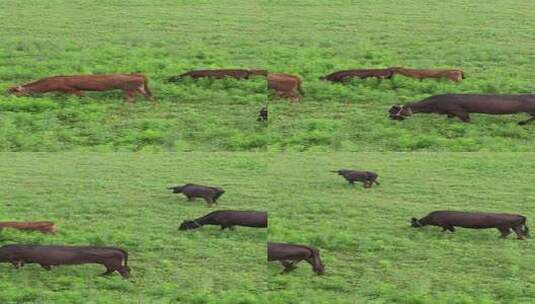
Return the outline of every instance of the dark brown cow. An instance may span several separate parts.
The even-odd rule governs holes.
[[[40,221],[38,222],[0,222],[0,231],[5,228],[9,228],[27,231],[39,231],[45,233],[56,233],[56,227],[53,222],[47,221]]]
[[[359,181],[357,182],[362,182],[364,188],[371,188],[374,182],[377,185],[381,185],[377,181],[378,176],[376,173],[368,171],[357,171],[353,170],[341,169],[342,170],[332,171],[331,172],[337,173],[345,178],[350,184],[354,184],[354,182]]]
[[[463,70],[451,69],[414,69],[398,67],[393,67],[389,69],[392,70],[394,74],[399,74],[408,77],[419,79],[429,78],[436,79],[448,78],[449,79],[456,82],[460,81],[465,78]]]
[[[504,114],[527,113],[532,117],[517,124],[523,125],[535,120],[535,94],[525,95],[488,95],[466,94],[447,94],[440,95],[432,96],[421,101],[402,105],[395,105],[389,110],[390,118],[396,120],[402,120],[410,116],[414,113],[434,113],[446,115],[451,118],[458,117],[462,122],[470,122],[470,113],[480,113],[498,115]]]
[[[224,210],[219,211],[215,211],[194,220],[189,220],[185,221],[180,225],[179,230],[197,229],[204,225],[219,225],[223,231],[226,228],[234,231],[234,226],[241,226],[261,228],[267,227],[267,212],[253,211],[244,211]]]
[[[140,93],[148,100],[155,101],[148,86],[148,79],[142,74],[114,74],[112,75],[83,75],[47,77],[31,83],[12,87],[8,89],[9,93],[17,95],[40,94],[50,92],[59,92],[67,94],[73,94],[83,98],[85,91],[99,91],[122,90],[125,101],[133,102],[136,94]]]
[[[268,90],[274,90],[277,97],[281,98],[289,98],[295,102],[299,101],[301,97],[305,95],[303,90],[301,86],[303,81],[297,76],[280,73],[276,73],[274,74],[268,74],[267,78],[268,84],[267,83]]]
[[[128,257],[128,253],[124,250],[119,248],[111,247],[79,246],[51,246],[29,245],[8,245],[0,247],[0,262],[11,263],[18,269],[28,263],[34,263],[39,264],[44,268],[50,272],[51,266],[66,265],[93,264],[101,264],[106,267],[106,271],[100,275],[109,275],[116,271],[120,273],[123,278],[128,278],[130,269],[127,265]]]
[[[482,229],[497,228],[501,233],[501,237],[505,238],[511,233],[511,229],[516,233],[519,239],[523,239],[529,236],[529,229],[526,223],[526,217],[514,214],[499,214],[493,213],[471,212],[445,211],[435,211],[420,219],[411,218],[411,226],[417,228],[429,225],[442,227],[444,231],[448,230],[454,233],[456,227],[470,228],[475,229]]]
[[[320,258],[319,250],[313,247],[301,245],[278,243],[274,243],[268,242],[268,250],[267,248],[268,261],[279,261],[284,267],[283,273],[287,273],[296,269],[296,265],[300,262],[304,260],[310,264],[315,272],[319,275],[325,274],[325,270]]]
[[[320,76],[320,80],[335,82],[342,82],[350,79],[351,78],[369,78],[373,77],[379,79],[391,79],[394,73],[390,68],[386,69],[359,69],[347,70],[335,72],[325,76],[321,77]]]
[[[171,77],[167,80],[170,82],[176,82],[180,80],[185,77],[189,77],[195,79],[204,78],[208,78],[221,79],[226,77],[230,77],[235,79],[240,80],[248,79],[253,76],[267,76],[268,72],[267,70],[255,69],[250,70],[242,69],[215,69],[213,70],[199,70],[189,71],[180,75]]]
[[[213,187],[194,184],[184,184],[186,185],[170,187],[168,189],[173,191],[173,193],[183,193],[187,198],[190,201],[197,197],[202,198],[209,204],[217,203],[217,199],[226,192],[222,189],[217,187]]]
[[[259,112],[259,118],[258,116],[257,121],[264,122],[268,120],[268,108],[269,107],[265,106],[261,108]]]

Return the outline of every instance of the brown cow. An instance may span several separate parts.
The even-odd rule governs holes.
[[[203,78],[208,78],[221,79],[226,77],[230,77],[239,80],[248,79],[252,76],[267,76],[268,72],[267,70],[257,69],[248,70],[244,69],[216,69],[212,70],[199,70],[189,71],[180,75],[171,77],[167,80],[170,82],[174,82],[178,81],[184,77],[190,77],[194,79]]]
[[[392,67],[391,70],[396,74],[400,74],[404,76],[418,79],[431,78],[436,79],[447,78],[451,80],[456,82],[460,81],[465,78],[463,70],[447,69],[413,69],[398,67]]]
[[[335,82],[342,82],[355,77],[363,79],[363,78],[367,78],[374,77],[378,79],[391,79],[394,73],[390,68],[385,69],[361,69],[345,70],[332,73],[325,76],[320,77],[320,80]]]
[[[283,273],[287,273],[296,269],[296,265],[303,260],[307,262],[313,267],[313,271],[319,275],[325,274],[325,269],[320,257],[319,250],[315,247],[300,245],[268,242],[268,246],[267,251],[268,261],[279,261],[284,267]]]
[[[9,228],[28,231],[39,231],[45,233],[56,233],[56,227],[53,222],[47,221],[40,221],[38,222],[0,222],[0,231],[5,228]]]
[[[268,74],[267,78],[268,84],[268,90],[273,90],[276,92],[276,96],[280,98],[280,97],[289,98],[295,102],[299,101],[301,97],[305,95],[303,90],[301,86],[302,82],[298,76],[280,73],[276,73],[272,74]]]
[[[18,269],[26,264],[34,263],[39,264],[45,269],[50,271],[52,266],[67,265],[96,264],[100,264],[106,266],[106,271],[100,275],[109,275],[116,271],[124,278],[128,278],[130,270],[128,266],[128,253],[124,249],[113,247],[89,246],[51,246],[29,245],[5,245],[0,248],[0,263],[10,263]]]
[[[141,94],[148,100],[155,101],[148,86],[148,79],[142,74],[113,74],[111,75],[87,75],[57,76],[44,78],[34,82],[22,85],[10,87],[7,92],[18,96],[20,95],[37,94],[51,92],[61,92],[67,94],[73,94],[83,98],[85,91],[99,91],[122,90],[124,99],[129,102],[133,101],[137,93]]]

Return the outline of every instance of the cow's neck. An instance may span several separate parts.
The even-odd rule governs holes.
[[[430,107],[428,103],[424,102],[416,102],[414,103],[409,103],[404,105],[404,107],[409,108],[410,108],[413,113],[426,113],[432,112],[432,108]]]

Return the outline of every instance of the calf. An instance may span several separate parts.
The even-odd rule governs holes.
[[[173,190],[173,193],[183,193],[187,198],[190,201],[197,197],[202,198],[209,204],[217,203],[218,198],[226,192],[222,189],[217,187],[204,186],[195,184],[186,184],[182,186],[177,186],[168,188],[169,190]]]
[[[65,265],[94,264],[100,264],[106,266],[106,271],[100,275],[107,275],[111,274],[115,271],[119,272],[123,278],[128,278],[130,269],[127,265],[128,253],[124,250],[119,248],[111,247],[77,246],[51,246],[29,245],[7,245],[0,248],[0,262],[5,262],[13,264],[17,269],[28,263],[35,263],[50,271],[52,266]]]
[[[324,274],[325,270],[320,258],[319,250],[313,247],[301,245],[274,243],[268,242],[268,250],[267,248],[268,261],[279,261],[284,267],[283,273],[287,273],[296,269],[296,265],[303,260],[309,263],[312,267],[314,272],[320,275]]]
[[[458,117],[462,122],[470,122],[470,113],[479,113],[497,115],[519,113],[526,113],[532,116],[528,119],[517,124],[524,125],[535,120],[535,94],[519,95],[489,95],[467,94],[445,94],[430,97],[418,102],[392,106],[389,111],[390,118],[396,120],[402,120],[410,116],[414,113],[434,113],[446,115],[451,118]]]
[[[180,225],[179,230],[186,230],[199,228],[204,225],[220,225],[222,231],[226,228],[234,231],[234,226],[241,226],[263,228],[267,227],[267,212],[251,211],[235,211],[229,210],[227,211],[215,211],[194,220],[189,220],[185,221]]]
[[[31,83],[12,87],[8,89],[8,93],[19,95],[38,94],[50,92],[61,92],[67,94],[73,94],[80,97],[84,96],[84,91],[100,91],[121,90],[126,101],[132,102],[136,94],[140,93],[148,100],[155,101],[148,86],[148,79],[142,74],[113,74],[111,75],[83,75],[47,77]]]
[[[368,171],[358,171],[342,169],[335,171],[330,171],[332,172],[342,176],[351,184],[354,184],[355,181],[362,182],[364,188],[371,188],[374,182],[376,185],[380,185],[378,181],[377,180],[378,176],[376,173]]]
[[[262,122],[264,122],[268,120],[268,108],[269,107],[265,106],[261,108],[259,112],[259,118],[258,116],[257,121]]]
[[[242,69],[216,69],[212,70],[199,70],[189,71],[180,75],[171,77],[167,80],[170,82],[175,82],[180,80],[185,77],[189,77],[195,79],[204,78],[208,78],[221,79],[226,77],[230,77],[239,80],[249,79],[252,76],[267,76],[268,73],[267,70],[254,69],[250,70]]]
[[[436,79],[447,78],[451,80],[456,82],[460,81],[465,78],[463,70],[449,69],[412,69],[397,67],[393,67],[389,69],[395,74],[399,74],[408,77],[419,79],[429,78]]]
[[[0,222],[0,231],[5,228],[9,228],[27,231],[39,231],[45,233],[56,233],[56,227],[53,222],[45,221],[41,221],[39,222]]]
[[[320,77],[320,80],[335,82],[342,82],[354,77],[361,78],[367,78],[374,77],[378,79],[391,79],[394,73],[392,69],[386,68],[388,69],[359,69],[347,70],[335,72],[325,76]]]
[[[302,85],[302,80],[298,77],[293,75],[278,73],[274,74],[269,74],[267,77],[267,84],[268,90],[274,90],[278,98],[288,98],[295,102],[299,101],[301,97],[305,95],[301,85]]]
[[[411,227],[421,227],[429,225],[442,227],[444,231],[448,230],[454,233],[456,227],[470,228],[475,229],[482,229],[497,228],[501,233],[501,237],[505,238],[511,233],[511,229],[516,233],[519,239],[523,239],[529,236],[529,229],[526,223],[526,217],[521,215],[472,212],[444,211],[435,211],[420,219],[411,218]]]

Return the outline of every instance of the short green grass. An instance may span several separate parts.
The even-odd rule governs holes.
[[[265,175],[266,163],[261,155],[189,154],[144,155],[124,154],[15,154],[0,155],[0,220],[53,220],[60,231],[54,236],[5,230],[0,233],[1,244],[22,243],[75,245],[105,245],[118,246],[128,250],[132,277],[126,281],[116,274],[105,278],[96,276],[105,269],[98,265],[56,267],[49,273],[37,265],[27,265],[19,272],[8,264],[0,264],[0,303],[237,303],[234,298],[243,298],[246,303],[252,303],[256,293],[267,291],[265,257],[267,229],[238,228],[234,231],[220,231],[218,227],[207,226],[195,231],[179,232],[178,227],[183,220],[197,218],[214,210],[229,209],[268,210],[265,203],[266,187],[257,177]],[[166,187],[188,182],[222,186],[227,192],[219,199],[220,206],[211,208],[202,200],[188,202],[183,195],[172,194]]]
[[[458,229],[454,234],[441,232],[439,228],[412,229],[407,220],[441,209],[519,213],[525,215],[533,229],[534,154],[512,153],[294,153],[273,154],[257,153],[101,154],[0,154],[0,220],[54,220],[60,229],[58,235],[45,235],[4,230],[0,236],[0,244],[23,243],[78,245],[85,244],[122,246],[130,252],[131,279],[123,280],[117,275],[105,278],[95,276],[104,270],[99,266],[63,266],[48,272],[33,264],[17,271],[9,264],[0,264],[0,303],[257,303],[533,303],[535,282],[533,258],[534,240],[498,239],[498,231]],[[220,209],[265,210],[269,211],[269,230],[240,228],[235,231],[220,231],[215,226],[189,232],[176,231],[180,222],[213,211],[202,201],[190,202],[165,190],[166,186],[184,182],[196,182],[223,186],[227,191],[219,201]],[[266,265],[265,244],[267,238],[272,241],[309,244],[319,248],[328,274],[321,277],[314,275],[307,263],[302,263],[294,273],[279,275],[281,268],[276,262]],[[359,185],[351,186],[329,170],[349,168],[377,171],[380,176],[380,186],[365,190]]]
[[[535,247],[533,240],[519,241],[511,237],[506,240],[500,239],[496,229],[479,231],[459,228],[455,233],[442,233],[440,228],[412,229],[408,222],[411,217],[421,217],[434,210],[450,210],[518,213],[527,216],[529,225],[533,226],[535,215],[533,204],[535,197],[531,189],[535,179],[534,154],[494,153],[461,154],[435,153],[345,153],[308,153],[304,154],[279,154],[270,159],[269,174],[269,240],[308,244],[319,247],[327,274],[321,278],[313,274],[309,265],[304,263],[292,274],[280,276],[281,267],[275,264],[268,267],[272,303],[472,303],[532,303],[535,298],[535,269],[533,254]],[[380,185],[366,190],[359,185],[351,186],[339,176],[329,170],[348,168],[376,171],[379,175]]]
[[[131,72],[142,72],[149,76],[151,86],[161,104],[154,106],[140,99],[135,105],[123,104],[119,93],[93,93],[82,99],[51,94],[36,98],[17,98],[0,95],[0,151],[348,151],[533,151],[535,142],[532,137],[534,126],[516,126],[525,114],[494,117],[476,114],[471,124],[465,124],[434,115],[418,115],[404,122],[389,121],[386,110],[392,105],[447,92],[480,93],[532,93],[534,89],[535,4],[529,0],[475,2],[467,0],[438,1],[350,1],[344,0],[258,1],[216,0],[199,1],[143,0],[125,1],[5,0],[0,3],[0,27],[3,33],[0,48],[0,89],[50,75]],[[166,83],[168,77],[191,69],[228,67],[265,68],[271,71],[297,74],[303,78],[306,96],[300,104],[290,105],[283,100],[272,103],[270,125],[256,123],[258,109],[269,101],[263,78],[242,82],[232,80]],[[391,81],[357,80],[345,85],[319,82],[318,77],[337,69],[402,66],[421,68],[463,68],[468,78],[460,83],[428,80],[420,81],[398,77]]]

